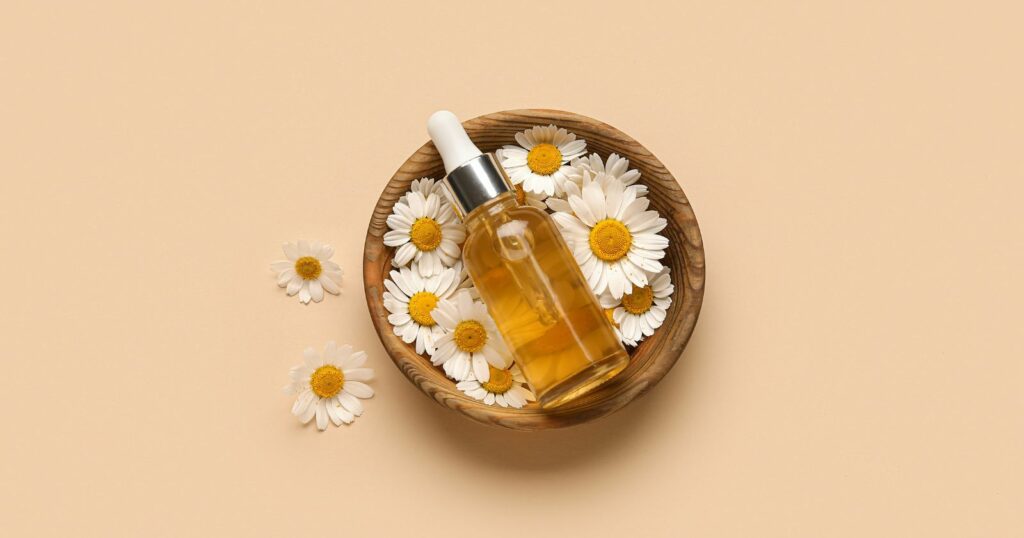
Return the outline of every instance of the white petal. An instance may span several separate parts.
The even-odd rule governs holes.
[[[404,326],[403,331],[401,335],[402,340],[406,343],[411,343],[415,341],[418,329],[417,325],[413,323],[410,323]]]
[[[408,201],[410,210],[415,217],[423,217],[426,201],[422,194],[418,192],[413,192],[408,195],[407,201]]]
[[[583,186],[583,199],[589,209],[595,221],[599,221],[605,219],[607,215],[607,208],[605,202],[605,198],[600,185],[596,181]]]
[[[409,231],[412,230],[412,221],[400,215],[389,215],[387,220],[389,231],[384,233],[384,244],[387,245],[389,240],[404,242],[409,240]]]
[[[329,418],[327,412],[327,399],[320,399],[317,405],[316,412],[316,418],[317,428],[322,431],[327,428]]]
[[[608,287],[612,296],[616,298],[621,298],[625,291],[627,284],[627,280],[618,264],[612,264],[607,267],[608,275]]]
[[[320,302],[324,297],[324,291],[319,279],[309,281],[309,289],[311,298],[315,302]]]
[[[344,391],[349,393],[358,398],[369,398],[373,396],[374,392],[372,388],[362,382],[346,380],[343,387]]]
[[[293,262],[297,260],[299,256],[297,247],[295,244],[286,242],[282,245],[282,249],[285,255],[289,260]]]
[[[344,409],[341,409],[335,398],[332,398],[327,402],[326,409],[327,414],[330,419],[336,426],[340,426],[343,423],[342,418],[338,411],[344,411]]]
[[[415,222],[415,220],[420,217],[414,213],[408,204],[408,199],[406,199],[406,203],[396,203],[393,209],[394,213],[401,216],[405,220],[411,223]]]
[[[433,275],[435,261],[438,261],[434,252],[422,252],[418,258],[418,264],[417,266],[419,275],[426,277]]]
[[[390,275],[394,283],[398,285],[398,286],[406,296],[410,297],[420,290],[416,287],[412,285],[411,278],[415,274],[411,269],[403,267],[400,271],[391,271]]]
[[[373,379],[374,375],[373,369],[369,368],[354,368],[352,369],[345,369],[343,373],[347,381],[369,381]]]
[[[314,394],[314,399],[310,403],[302,414],[298,416],[299,420],[304,424],[308,423],[315,415],[318,407],[318,402]]]
[[[328,277],[322,276],[319,281],[324,290],[332,294],[336,295],[340,293],[340,289],[336,282],[332,279]]]
[[[409,232],[408,230],[392,230],[385,233],[383,237],[383,241],[386,246],[395,247],[409,243],[410,239]]]
[[[624,318],[621,327],[623,334],[629,338],[636,339],[640,337],[641,333],[637,324],[636,316],[630,315]]]
[[[392,314],[388,315],[388,320],[392,325],[397,327],[406,325],[412,321],[410,315],[406,312],[400,312]]]
[[[592,227],[596,224],[597,220],[590,207],[582,198],[574,196],[570,196],[568,202],[573,212],[580,221],[588,227]]]
[[[391,293],[394,298],[402,303],[408,303],[409,299],[408,295],[404,293],[397,283],[389,279],[385,279],[384,284],[385,288]]]
[[[351,346],[345,346],[349,348],[349,351],[342,355],[342,360],[340,365],[343,370],[359,368],[366,362],[367,354],[363,351],[351,352]],[[344,357],[347,353],[347,358]]]
[[[440,208],[440,197],[434,194],[431,194],[426,197],[426,202],[424,211],[424,215],[432,218],[437,216]]]
[[[277,261],[270,264],[270,266],[272,271],[280,273],[281,272],[294,267],[294,263],[290,261]]]
[[[360,416],[363,412],[364,409],[362,404],[359,399],[350,394],[342,391],[337,397],[341,405],[354,416]]]
[[[313,369],[317,368],[323,365],[323,360],[313,347],[308,347],[304,349],[303,356],[305,363],[308,368]]]
[[[401,245],[397,250],[393,259],[393,264],[400,267],[408,264],[413,258],[418,251],[416,247],[411,242]]]
[[[532,142],[532,135],[528,139],[526,134],[530,132],[528,131],[525,133],[516,133],[514,137],[517,143],[519,143],[523,148],[530,149],[536,144]]]
[[[315,394],[310,390],[306,390],[299,394],[293,406],[292,413],[297,416],[301,416],[306,413],[307,409],[315,401]]]
[[[651,316],[653,321],[652,326],[654,328],[660,327],[664,320],[666,316],[666,309],[656,305],[651,307],[649,313]]]
[[[336,342],[332,340],[327,342],[325,346],[324,355],[324,363],[335,363],[338,358],[338,351]]]
[[[646,273],[644,271],[644,265],[637,265],[633,259],[639,260],[644,264],[651,264],[656,262],[635,257],[631,251],[626,259],[620,260],[619,265],[624,275],[633,285],[641,287],[648,285]]]
[[[482,352],[487,362],[497,368],[507,368],[509,365],[508,355],[499,350],[498,346],[489,343],[483,348]],[[491,334],[488,338],[498,338],[498,335]]]
[[[283,271],[279,274],[277,282],[278,286],[282,287],[286,287],[291,280],[296,280],[300,279],[294,269],[288,268]]]
[[[473,372],[477,380],[481,382],[485,382],[489,380],[489,369],[487,361],[482,354],[476,352],[472,357]]]
[[[321,244],[321,252],[319,258],[322,262],[334,256],[334,249],[331,245],[327,244]]]

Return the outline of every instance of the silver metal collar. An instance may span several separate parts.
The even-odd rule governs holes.
[[[444,181],[451,200],[459,217],[463,218],[475,208],[503,193],[512,191],[511,183],[503,168],[497,161],[494,155],[490,153],[484,153],[471,159],[448,173]]]

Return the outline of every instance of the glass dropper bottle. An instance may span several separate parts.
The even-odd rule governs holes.
[[[444,162],[447,175],[444,183],[455,209],[467,228],[467,238],[463,247],[463,263],[506,344],[543,407],[548,408],[563,404],[591,390],[621,371],[628,363],[629,357],[551,217],[537,208],[517,204],[509,179],[492,154],[481,152],[470,139],[455,115],[447,111],[438,111],[428,119],[428,131]]]

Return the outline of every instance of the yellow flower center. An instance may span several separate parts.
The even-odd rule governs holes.
[[[487,342],[487,334],[485,329],[479,322],[472,320],[466,320],[461,322],[456,326],[453,337],[456,344],[459,349],[465,352],[473,353],[481,350]]]
[[[410,237],[413,244],[421,251],[431,251],[435,249],[440,245],[442,238],[442,232],[441,227],[434,219],[427,217],[421,217],[414,222],[411,228]]]
[[[614,312],[614,308],[606,308],[608,309],[604,309],[605,316],[606,316],[608,320],[612,325],[617,327],[619,325],[615,322],[613,314]]]
[[[344,384],[345,378],[343,372],[335,366],[331,365],[323,365],[315,370],[311,376],[310,381],[310,385],[313,392],[318,396],[322,398],[330,398],[338,394],[341,390]]]
[[[542,143],[534,146],[529,152],[527,156],[527,163],[530,170],[537,174],[544,175],[550,175],[557,171],[561,166],[562,162],[562,154],[556,146],[546,143]]]
[[[295,272],[301,277],[306,280],[312,280],[318,278],[322,272],[322,266],[320,262],[317,258],[309,256],[304,256],[295,261]]]
[[[508,370],[498,369],[488,364],[489,372],[489,381],[481,383],[482,387],[489,392],[496,394],[503,394],[512,388],[513,382],[512,373]]]
[[[649,310],[653,304],[653,292],[651,287],[647,286],[640,288],[634,286],[633,291],[623,296],[621,301],[624,309],[628,312],[635,315],[643,314]]]
[[[517,204],[522,205],[525,203],[526,195],[524,188],[519,184],[514,185],[515,193],[515,197]]]
[[[439,299],[434,293],[422,291],[414,294],[410,299],[408,305],[408,312],[412,319],[421,326],[432,326],[436,323],[432,316],[432,311],[435,307]]]
[[[590,248],[597,257],[605,261],[616,261],[627,255],[632,243],[632,237],[626,226],[620,221],[613,219],[606,219],[597,223],[590,232],[589,239]]]

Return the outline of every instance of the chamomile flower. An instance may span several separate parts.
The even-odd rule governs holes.
[[[514,194],[517,204],[521,206],[530,206],[544,210],[547,208],[545,201],[549,196],[545,193],[538,193],[525,190],[522,183],[514,183],[512,193]],[[502,148],[495,151],[495,156],[500,163],[505,159]]]
[[[603,310],[617,337],[623,344],[633,347],[637,346],[638,342],[634,340],[625,337],[614,319],[614,307],[603,307],[606,301],[615,301],[611,299],[609,294],[603,294],[599,299],[602,305]],[[615,305],[617,306],[618,302],[616,300]]]
[[[468,273],[461,261],[456,264],[455,269],[457,269],[459,273],[459,282],[457,292],[464,290],[475,300],[480,300],[480,295]]]
[[[467,291],[461,291],[455,295],[454,299],[439,303],[433,313],[433,317],[445,330],[445,334],[436,340],[436,350],[431,359],[434,365],[441,365],[448,376],[457,381],[464,381],[471,378],[488,382],[490,373],[488,365],[498,368],[506,368],[511,362],[508,352],[499,334],[483,303],[474,300]]]
[[[563,192],[558,196],[549,197],[544,201],[548,208],[555,212],[575,213],[567,201],[570,196],[582,197],[582,186],[592,181],[599,183],[603,187],[607,187],[611,183],[619,183],[625,186],[625,190],[632,190],[636,198],[647,195],[648,190],[645,185],[637,184],[626,184],[617,177],[603,172],[596,172],[587,167],[574,167],[573,172],[563,184]]]
[[[531,206],[543,210],[547,208],[546,200],[549,198],[546,194],[540,194],[530,191],[525,191],[521,183],[514,186],[514,192],[517,203],[521,206]]]
[[[473,398],[483,402],[488,405],[496,404],[502,407],[522,408],[529,401],[535,401],[535,395],[525,386],[526,380],[518,366],[513,364],[509,369],[499,369],[489,365],[489,380],[482,382],[472,378],[455,384],[457,388]]]
[[[553,125],[537,126],[516,134],[515,138],[519,145],[507,145],[502,148],[500,162],[509,174],[511,181],[514,185],[521,184],[526,191],[552,196],[561,190],[561,183],[565,181],[570,168],[568,163],[573,159],[584,155],[586,151],[586,141],[577,139],[576,135]]]
[[[581,195],[570,195],[567,200],[574,213],[556,212],[553,217],[559,225],[594,293],[600,295],[608,291],[615,300],[632,291],[634,286],[643,287],[648,285],[648,275],[661,271],[663,267],[660,261],[665,255],[668,239],[658,234],[668,223],[655,211],[647,211],[649,201],[644,197],[638,197],[633,187],[626,187],[619,181],[600,182],[590,181],[583,186]]]
[[[402,267],[415,260],[420,275],[426,277],[438,275],[447,267],[452,267],[462,254],[459,245],[465,240],[465,230],[450,207],[439,193],[430,193],[425,196],[420,191],[412,191],[406,194],[406,200],[395,203],[392,214],[386,220],[391,231],[386,232],[383,239],[385,245],[397,248],[393,261],[393,266]]]
[[[618,301],[606,293],[600,297],[601,306],[606,309],[611,309],[613,322],[616,326],[624,343],[634,346],[640,341],[649,336],[664,322],[667,310],[671,304],[671,296],[675,289],[671,281],[669,268],[666,267],[651,279],[649,285],[642,287],[634,287],[631,293],[624,294]]]
[[[594,180],[603,184],[612,181],[618,181],[627,187],[632,187],[636,192],[636,197],[647,196],[648,188],[644,185],[636,183],[640,177],[640,171],[633,169],[628,169],[629,161],[615,153],[611,154],[605,163],[597,153],[593,153],[588,156],[579,157],[571,161],[566,181],[562,185],[563,191],[559,197],[546,200],[547,205],[554,211],[572,212],[567,203],[568,196],[573,194],[580,196],[583,185],[589,180]]]
[[[390,272],[390,279],[385,279],[384,285],[387,290],[383,295],[384,306],[391,313],[387,318],[393,326],[394,333],[407,343],[415,343],[416,353],[434,354],[436,340],[443,335],[444,330],[433,318],[432,313],[439,303],[451,297],[458,288],[461,274],[461,263],[457,262],[456,267],[443,269],[440,274],[429,277],[421,277],[415,265]]]
[[[277,284],[285,289],[288,296],[298,295],[300,302],[308,305],[309,301],[320,302],[324,297],[324,291],[334,294],[339,294],[343,271],[338,264],[330,260],[334,253],[333,247],[318,241],[309,242],[301,240],[296,243],[284,243],[282,248],[287,259],[271,263],[271,269],[278,274]]]
[[[363,382],[373,379],[373,369],[362,367],[366,359],[366,352],[354,351],[350,345],[337,346],[333,341],[327,343],[322,357],[314,348],[304,349],[304,363],[291,369],[289,375],[291,382],[283,388],[286,394],[298,396],[291,411],[304,425],[315,417],[318,430],[324,431],[330,421],[339,427],[342,423],[350,423],[364,411],[360,399],[372,398],[374,390]]]
[[[636,340],[631,339],[624,336],[621,330],[617,325],[614,328],[615,333],[619,338],[622,343],[628,346],[632,347],[636,347],[640,343]]]
[[[591,153],[590,155],[571,160],[572,169],[567,175],[568,179],[579,186],[583,186],[582,171],[588,171],[596,175],[604,175],[618,180],[627,186],[635,184],[639,179],[641,174],[637,169],[629,169],[629,160],[613,152],[605,163],[597,153]],[[642,194],[647,194],[645,186]]]
[[[409,190],[411,192],[419,192],[425,197],[433,193],[437,194],[442,197],[442,202],[447,203],[447,200],[445,196],[442,182],[429,177],[425,177],[412,180]],[[407,192],[398,200],[401,202],[406,202],[407,196]]]

